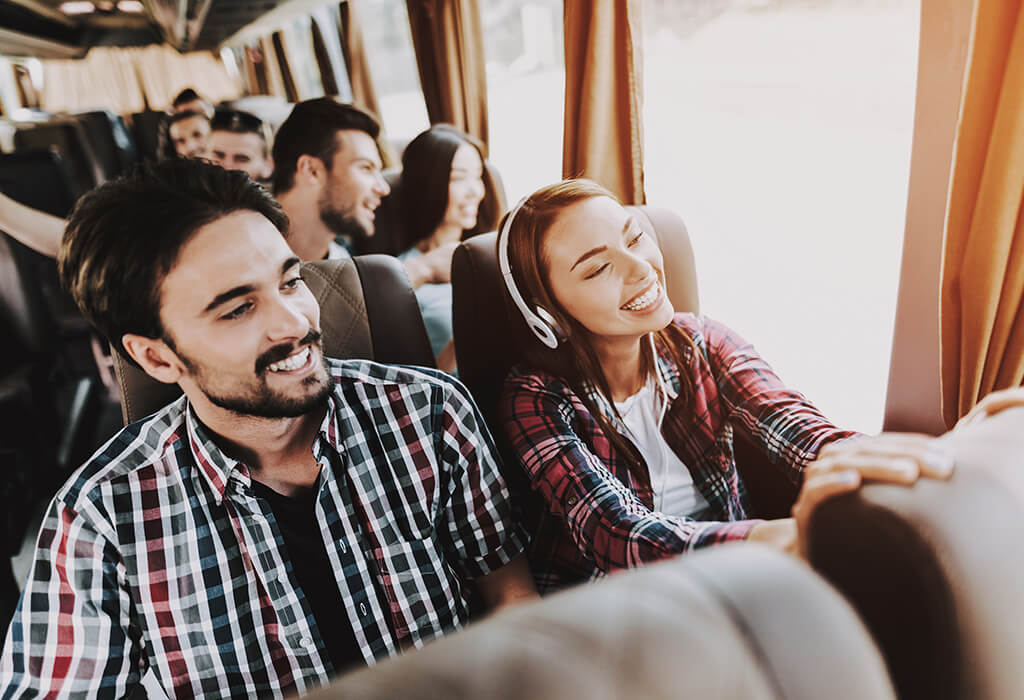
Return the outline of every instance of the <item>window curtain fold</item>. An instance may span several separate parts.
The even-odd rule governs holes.
[[[645,200],[643,177],[641,3],[628,0],[564,0],[565,96],[563,151],[563,177],[586,177],[596,181],[614,193],[625,204],[643,204]]]
[[[941,349],[943,416],[950,426],[981,398],[994,389],[1020,385],[1024,379],[1024,153],[1024,0],[976,0],[965,80],[963,88],[945,226],[941,289]]]
[[[483,31],[479,7],[476,0],[406,0],[407,9],[420,80],[429,118],[432,124],[443,122],[450,123],[476,137],[487,146],[488,140],[487,96],[484,49],[482,41]]]

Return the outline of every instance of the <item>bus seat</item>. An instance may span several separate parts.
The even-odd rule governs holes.
[[[1024,603],[1024,436],[1008,432],[1001,421],[1009,416],[998,415],[949,436],[957,465],[950,481],[920,480],[912,487],[867,484],[856,493],[827,501],[816,510],[807,532],[811,565],[851,601],[877,642],[900,697],[939,700],[992,700],[1021,697],[1024,686],[1024,628],[1021,624]]]
[[[57,119],[42,123],[28,123],[20,125],[14,136],[15,151],[27,150],[48,149],[56,150],[68,165],[71,175],[74,197],[79,197],[100,183],[104,181],[103,173],[89,142],[84,126],[73,118]]]
[[[131,130],[136,147],[138,160],[144,162],[155,162],[161,159],[161,131],[168,116],[164,112],[148,110],[131,114]]]
[[[401,263],[391,256],[369,255],[349,259],[308,262],[302,265],[302,276],[320,304],[324,351],[328,357],[369,359],[384,363],[405,364],[435,367],[435,362],[415,296]],[[125,424],[141,419],[175,399],[181,392],[177,385],[167,385],[154,380],[115,351],[113,355],[115,372],[121,390],[122,414]]]
[[[375,214],[375,234],[371,237],[366,237],[353,243],[357,254],[379,253],[397,255],[403,252],[402,243],[404,239],[402,232],[403,224],[400,186],[401,182],[401,168],[391,168],[382,172],[391,189],[391,193],[383,198]],[[506,205],[506,199],[503,182],[496,168],[489,160],[485,160],[484,165],[487,178],[491,184],[488,189],[493,192],[493,196],[485,198],[481,205],[478,217],[477,233],[495,230]]]
[[[522,353],[517,340],[529,333],[520,314],[510,314],[504,303],[503,286],[498,270],[495,247],[496,233],[475,236],[461,244],[453,257],[453,328],[457,363],[460,379],[467,385],[501,445],[503,440],[497,421],[497,407],[504,381],[510,369],[522,360]],[[668,294],[676,310],[699,313],[699,297],[694,257],[687,229],[681,218],[670,210],[649,206],[631,206],[626,209],[634,214],[642,228],[657,239],[663,251]],[[737,465],[754,510],[761,517],[786,517],[795,500],[798,489],[737,431],[734,442]],[[518,474],[509,469],[508,479],[518,491],[527,486]],[[506,464],[512,456],[503,445]]]
[[[136,161],[135,145],[122,118],[107,110],[98,110],[75,114],[75,117],[83,126],[102,169],[105,179],[111,179],[125,172],[133,166]]]
[[[370,700],[399,697],[512,700],[580,697],[599,700],[636,697],[654,700],[696,697],[724,700],[854,700],[895,698],[884,664],[868,633],[849,605],[810,569],[788,556],[748,542],[713,548],[571,589],[532,603],[507,608],[463,630],[429,643],[426,647],[340,677],[333,684],[309,695],[310,700],[337,698]]]
[[[0,190],[16,201],[31,207],[58,217],[66,217],[70,212],[77,198],[70,171],[66,162],[58,153],[48,149],[34,149],[10,153],[0,154]]]

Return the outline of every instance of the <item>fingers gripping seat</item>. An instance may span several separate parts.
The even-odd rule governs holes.
[[[881,658],[853,610],[812,571],[789,557],[761,546],[744,543],[715,548],[645,568],[617,574],[601,582],[572,589],[537,602],[508,609],[412,653],[341,677],[332,686],[309,696],[311,700],[333,698],[366,700],[403,697],[500,700],[574,698],[609,700],[620,698],[714,698],[718,700],[865,700],[893,700],[894,695]]]
[[[309,262],[302,264],[301,275],[320,305],[324,350],[327,357],[372,359],[379,362],[406,364],[434,367],[434,359],[413,290],[400,262],[390,256],[368,255],[350,259]],[[126,424],[143,418],[178,397],[181,392],[177,385],[162,384],[114,352],[114,365],[121,391],[123,417]]]

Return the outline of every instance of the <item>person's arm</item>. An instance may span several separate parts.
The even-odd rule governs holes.
[[[481,414],[463,386],[455,380],[447,380],[447,396],[434,431],[440,462],[450,474],[445,510],[447,530],[447,550],[465,577],[474,580],[486,605],[491,608],[535,597],[537,594],[524,555],[527,538],[513,508],[510,493],[501,472],[495,447]]]
[[[700,522],[687,518],[670,516],[648,509],[638,497],[609,470],[575,433],[571,423],[574,410],[567,399],[546,386],[539,377],[512,377],[506,384],[502,402],[502,425],[535,490],[542,498],[549,513],[565,523],[579,551],[604,572],[625,569],[673,556],[692,549],[732,540],[745,539],[758,521]]]
[[[523,602],[528,602],[539,597],[525,556],[519,556],[507,564],[477,579],[476,583],[483,601],[488,610],[495,610],[505,606]]]
[[[67,506],[54,501],[42,525],[29,579],[10,625],[0,661],[0,676],[4,684],[0,691],[1,697],[44,696],[118,698],[128,696],[141,681],[144,661],[139,626],[131,617],[132,606],[124,581],[124,567],[113,545],[90,526],[86,519]]]
[[[23,205],[0,193],[0,229],[27,246],[47,256],[56,257],[58,252],[66,223],[66,220],[45,213]]]
[[[450,282],[451,276],[451,260],[455,249],[460,243],[452,242],[435,248],[420,256],[407,259],[402,261],[407,275],[414,290],[425,284],[441,284]]]
[[[805,467],[817,457],[825,445],[858,436],[857,432],[839,429],[799,392],[789,389],[751,345],[736,333],[722,324],[706,317],[698,317],[696,321],[698,331],[706,344],[707,357],[719,394],[719,398],[730,422],[751,438],[762,450],[769,460],[783,468],[789,479],[796,484],[801,484]]]

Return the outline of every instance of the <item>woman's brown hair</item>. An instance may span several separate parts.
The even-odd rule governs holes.
[[[592,383],[603,395],[617,414],[609,385],[588,331],[557,302],[550,286],[544,244],[546,235],[560,214],[569,206],[592,197],[607,197],[619,203],[613,194],[595,182],[585,179],[568,179],[533,192],[516,213],[508,234],[508,256],[514,282],[527,305],[543,307],[556,319],[565,337],[555,349],[548,348],[529,333],[520,339],[528,367],[565,379],[596,420],[616,450],[630,458],[630,469],[636,479],[635,469],[640,463],[639,456],[630,442],[622,436],[588,396],[585,384]],[[678,399],[685,407],[691,402],[693,393],[692,379],[686,368],[688,351],[693,352],[693,340],[673,323],[654,333],[655,346],[666,353],[680,369],[680,390]],[[650,344],[641,343],[641,360],[645,373],[651,378],[657,370]],[[515,316],[522,315],[505,289],[506,304]]]

